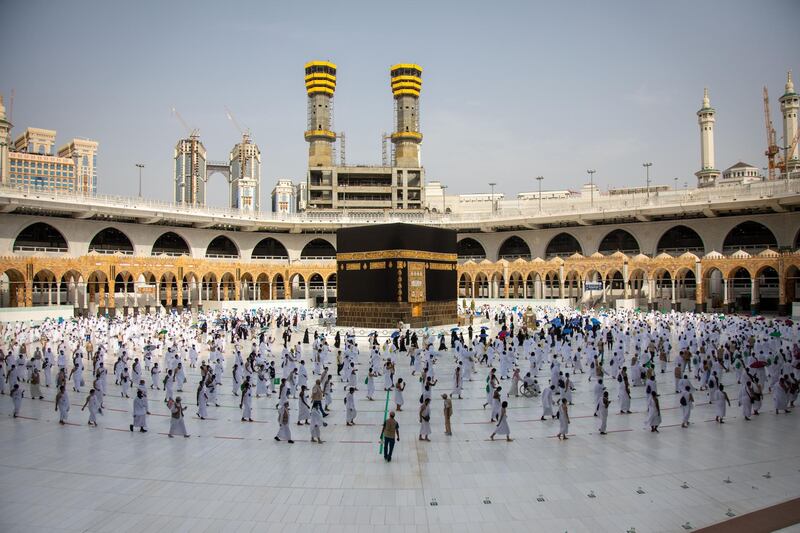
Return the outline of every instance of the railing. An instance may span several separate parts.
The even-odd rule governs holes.
[[[88,253],[95,253],[103,255],[112,255],[116,254],[129,255],[133,255],[133,250],[113,249],[90,248]]]
[[[52,247],[30,246],[17,245],[13,246],[13,252],[28,252],[51,253],[64,253],[68,252],[68,248],[64,247]]]
[[[595,195],[593,202],[586,196],[564,198],[542,199],[540,210],[538,200],[498,200],[496,209],[492,211],[490,201],[451,204],[457,212],[435,213],[421,211],[349,209],[345,210],[327,210],[323,212],[286,213],[258,212],[246,213],[233,208],[197,207],[149,199],[98,194],[93,196],[72,192],[48,191],[32,188],[0,186],[0,197],[37,199],[97,208],[117,208],[155,211],[157,216],[166,217],[180,215],[217,218],[256,225],[282,222],[291,223],[325,222],[342,224],[372,222],[404,221],[435,224],[470,223],[497,223],[507,220],[532,219],[557,216],[581,216],[604,215],[610,212],[672,207],[676,209],[709,207],[719,203],[738,201],[772,199],[800,194],[800,179],[787,182],[785,180],[733,186],[651,192],[649,200],[645,194]]]

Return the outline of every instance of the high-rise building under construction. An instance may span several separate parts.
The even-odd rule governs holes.
[[[424,204],[424,171],[420,161],[419,100],[422,83],[422,68],[414,64],[397,64],[390,68],[391,87],[395,104],[395,131],[388,137],[393,145],[391,159],[386,154],[382,165],[347,165],[344,155],[344,134],[335,132],[333,102],[337,79],[337,65],[327,61],[311,61],[305,65],[305,83],[307,94],[308,120],[305,138],[309,145],[309,155],[307,181],[307,205],[309,209],[352,209],[421,210]],[[338,165],[336,161],[335,145],[338,138],[340,144]]]

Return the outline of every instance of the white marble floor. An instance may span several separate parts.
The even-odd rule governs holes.
[[[230,376],[226,374],[221,407],[210,407],[210,420],[187,419],[191,439],[165,437],[169,424],[162,391],[151,394],[150,433],[129,432],[131,400],[121,399],[112,378],[99,428],[87,427],[88,412],[79,412],[85,395],[71,394],[70,426],[59,426],[53,403],[54,391],[46,388],[44,401],[24,399],[21,418],[13,419],[9,396],[0,396],[0,532],[71,531],[113,532],[218,531],[404,531],[518,531],[621,532],[684,531],[683,524],[696,528],[800,495],[800,414],[776,415],[767,410],[745,423],[734,401],[727,424],[717,425],[709,405],[697,405],[690,429],[682,429],[669,374],[659,375],[664,424],[659,435],[644,429],[643,390],[634,388],[633,415],[609,415],[609,435],[599,436],[586,376],[578,376],[570,440],[556,440],[557,421],[540,422],[540,399],[511,398],[510,418],[513,442],[490,441],[489,411],[483,410],[485,366],[467,385],[463,400],[455,400],[453,437],[443,435],[440,392],[450,392],[453,361],[443,354],[436,369],[441,382],[434,392],[432,443],[416,440],[418,383],[411,380],[406,391],[407,409],[398,415],[402,435],[392,463],[385,463],[377,448],[385,401],[368,402],[359,390],[357,426],[345,427],[341,386],[337,390],[323,445],[310,444],[308,428],[292,426],[296,444],[274,442],[277,425],[274,399],[256,399],[255,423],[241,423],[237,399],[230,395]],[[191,370],[184,394],[193,416],[197,373]],[[735,377],[730,373],[723,379],[735,399]],[[401,361],[399,375],[410,379],[408,365]],[[611,383],[609,396],[616,401],[616,383]],[[697,393],[698,404],[706,402],[706,393]]]

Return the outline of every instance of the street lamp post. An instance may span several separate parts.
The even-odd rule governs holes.
[[[586,171],[589,174],[590,178],[590,204],[593,208],[593,190],[594,192],[593,178],[594,172],[595,174],[597,170],[591,169]]]
[[[495,182],[490,182],[489,184],[491,188],[491,197],[492,213],[494,216],[495,210],[495,205],[494,188],[496,184]]]
[[[537,176],[536,179],[538,183],[538,197],[539,211],[541,214],[542,208],[542,180],[545,178],[542,176]]]
[[[442,207],[442,214],[445,214],[446,210],[446,199],[445,194],[446,190],[448,187],[447,185],[443,185],[441,186],[442,190],[442,198],[443,202]]]
[[[645,166],[646,172],[646,200],[649,204],[650,195],[649,188],[650,184],[649,169],[653,164],[652,162],[646,162],[648,163],[643,163],[644,168]]]
[[[135,165],[139,170],[139,182],[138,195],[140,199],[142,196],[142,170],[145,166],[144,164],[140,163],[136,163]]]

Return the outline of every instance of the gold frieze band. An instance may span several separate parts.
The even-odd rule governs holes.
[[[399,250],[385,250],[365,252],[342,253],[338,253],[336,257],[338,261],[356,261],[369,260],[392,259],[407,259],[429,261],[457,262],[457,254],[398,249]]]

